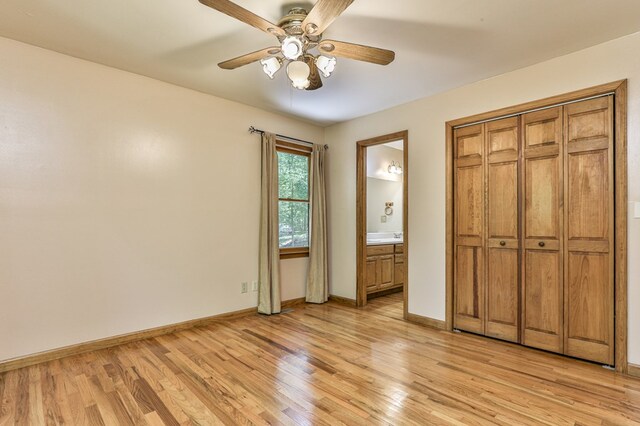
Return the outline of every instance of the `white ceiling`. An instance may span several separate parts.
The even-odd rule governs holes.
[[[350,119],[506,72],[625,35],[640,31],[640,0],[369,0],[356,0],[325,32],[325,37],[390,49],[396,51],[396,61],[385,67],[341,58],[332,77],[324,80],[324,87],[316,91],[306,92],[291,88],[282,70],[272,82],[262,72],[258,63],[232,71],[221,70],[216,66],[218,62],[275,44],[275,38],[200,4],[197,0],[0,0],[0,35],[258,107],[281,112],[323,125]],[[273,22],[279,20],[285,0],[237,0],[238,4]]]

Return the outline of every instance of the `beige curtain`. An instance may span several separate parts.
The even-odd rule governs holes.
[[[323,303],[327,301],[329,296],[328,281],[327,231],[325,172],[325,156],[326,150],[323,145],[314,144],[311,159],[311,229],[309,253],[309,268],[307,280],[306,301],[312,303]]]
[[[259,241],[259,279],[258,312],[265,314],[275,314],[281,312],[280,281],[280,269],[278,217],[278,167],[275,134],[264,132],[262,138],[262,169],[261,192],[260,232]]]

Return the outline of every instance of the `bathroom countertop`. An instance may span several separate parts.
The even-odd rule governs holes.
[[[367,244],[368,246],[373,245],[396,244],[402,244],[403,242],[403,238],[378,238],[374,239],[369,239],[367,240]]]

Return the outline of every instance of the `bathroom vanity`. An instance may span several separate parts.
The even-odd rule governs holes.
[[[402,289],[404,281],[404,256],[402,238],[394,238],[389,241],[372,241],[368,239],[366,253],[366,264],[365,279],[367,294],[371,294],[394,289]]]

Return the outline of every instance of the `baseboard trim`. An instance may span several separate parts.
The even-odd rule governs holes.
[[[628,364],[627,373],[628,375],[633,377],[637,377],[640,378],[640,365],[636,365],[631,363]]]
[[[199,326],[207,325],[214,322],[231,320],[258,314],[256,307],[186,321],[153,328],[95,340],[72,345],[10,359],[0,362],[0,373],[34,365],[70,356],[103,349],[176,332]],[[289,308],[304,303],[306,298],[302,297],[281,302],[282,309]]]
[[[329,295],[329,301],[331,301],[340,304],[352,307],[356,307],[356,301],[353,299],[342,297],[341,296]]]
[[[303,304],[306,302],[305,297],[300,297],[302,298],[291,299],[286,301],[282,301],[281,304],[281,309],[285,309],[293,307],[297,305]]]
[[[446,330],[446,323],[443,321],[411,313],[407,313],[406,320],[414,323],[436,329],[441,330]]]

